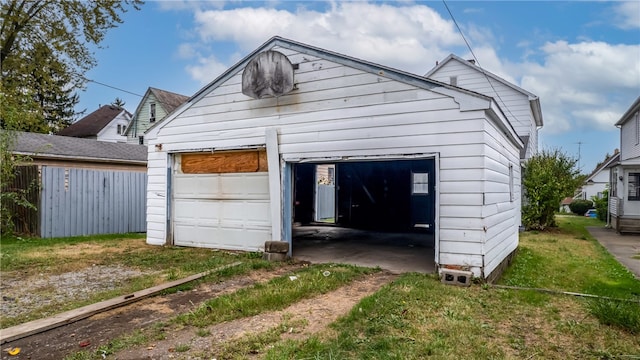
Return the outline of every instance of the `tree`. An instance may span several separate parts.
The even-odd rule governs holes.
[[[116,98],[111,104],[112,105],[119,108],[123,109],[126,103],[121,99],[122,98],[117,97]]]
[[[122,23],[121,14],[127,11],[129,4],[138,11],[143,0],[98,0],[94,1],[74,0],[55,1],[45,0],[6,0],[1,3],[2,22],[0,26],[0,70],[2,74],[2,92],[7,95],[6,100],[14,107],[25,114],[29,113],[31,121],[13,124],[17,129],[38,132],[56,132],[70,123],[76,115],[74,108],[79,99],[73,92],[83,88],[87,81],[83,74],[97,64],[89,46],[99,47],[108,30]],[[8,122],[1,119],[0,125],[5,129]]]
[[[525,227],[531,230],[542,230],[556,226],[554,218],[555,212],[562,199],[571,195],[581,182],[577,166],[577,159],[571,157],[556,148],[552,150],[545,150],[532,157],[525,163],[522,180],[526,195],[526,203],[523,207],[522,220]]]

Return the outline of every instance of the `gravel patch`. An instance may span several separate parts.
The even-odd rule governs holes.
[[[131,279],[146,274],[145,272],[119,266],[112,266],[96,265],[82,270],[55,275],[50,275],[43,273],[31,278],[25,278],[9,273],[3,274],[0,284],[0,292],[2,296],[0,303],[0,311],[3,317],[11,318],[25,314],[45,306],[61,304],[71,301],[86,300],[92,293],[114,289]]]

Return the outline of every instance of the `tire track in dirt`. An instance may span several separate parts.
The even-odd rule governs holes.
[[[4,350],[1,355],[3,360],[37,359],[42,360],[59,360],[70,354],[80,351],[94,352],[102,345],[106,345],[112,340],[135,329],[139,329],[156,322],[167,320],[177,315],[198,307],[203,302],[212,298],[236,291],[241,288],[250,286],[259,282],[265,282],[301,268],[304,264],[294,264],[285,266],[272,270],[258,270],[220,282],[209,282],[200,284],[192,290],[147,298],[137,302],[101,313],[79,321],[7,343],[3,344],[3,348],[21,347],[21,353],[16,356],[9,356]],[[84,348],[79,345],[89,343]]]
[[[223,348],[226,343],[242,339],[243,337],[262,333],[279,326],[284,322],[297,325],[289,331],[282,334],[280,339],[303,339],[326,329],[328,325],[349,312],[361,299],[374,293],[386,284],[393,280],[398,276],[387,272],[377,272],[356,280],[331,292],[297,302],[283,310],[268,312],[215,325],[205,328],[211,335],[203,337],[196,335],[196,328],[191,327],[167,333],[167,338],[142,347],[124,350],[116,354],[115,358],[120,360],[161,359],[200,359],[206,354],[206,358],[224,357]],[[177,353],[175,349],[177,345],[188,345],[189,351]]]

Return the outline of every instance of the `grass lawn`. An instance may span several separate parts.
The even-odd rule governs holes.
[[[2,239],[0,243],[0,269],[4,285],[10,277],[22,279],[27,284],[33,279],[37,279],[43,275],[56,275],[74,273],[100,266],[115,267],[140,271],[141,275],[130,278],[113,289],[91,293],[88,297],[60,303],[56,302],[46,304],[26,314],[15,317],[2,316],[0,320],[0,329],[86,305],[144,289],[166,282],[178,279],[240,261],[241,265],[229,268],[201,280],[223,279],[239,273],[245,273],[257,268],[270,268],[278,265],[262,260],[260,253],[239,253],[223,251],[213,251],[209,249],[146,245],[144,234],[122,234],[48,239],[11,237]],[[192,282],[167,291],[175,291],[191,288],[199,282]],[[44,287],[33,290],[46,297],[51,288]]]
[[[266,359],[453,359],[591,359],[640,358],[640,304],[623,303],[621,311],[616,309],[620,302],[604,302],[604,309],[598,309],[599,302],[582,298],[529,291],[499,289],[479,284],[464,288],[441,285],[435,277],[415,274],[407,274],[372,296],[366,298],[345,317],[338,321],[326,333],[299,341],[283,341],[266,353]],[[586,231],[585,226],[604,226],[600,221],[580,217],[559,218],[560,228],[552,232],[521,234],[519,255],[501,279],[501,284],[580,292],[619,298],[640,299],[640,283],[623,267]],[[632,325],[606,321],[621,314],[625,318],[631,318]]]
[[[229,359],[263,358],[268,359],[620,359],[640,359],[640,303],[620,300],[604,300],[527,290],[506,289],[476,282],[469,288],[443,285],[435,275],[408,273],[402,275],[372,295],[364,298],[346,315],[315,335],[300,339],[283,339],[280,335],[290,327],[277,324],[270,331],[249,333],[224,345],[225,354],[200,354],[206,358]],[[599,220],[572,216],[558,218],[560,227],[550,232],[526,232],[521,234],[518,254],[499,282],[503,285],[590,294],[619,299],[640,301],[640,282],[589,235],[586,226],[604,226]],[[344,285],[374,270],[348,266],[337,266],[329,278],[322,276],[318,267],[312,265],[295,273],[301,281],[291,281],[287,275],[209,300],[198,309],[169,321],[112,341],[98,353],[81,352],[71,355],[68,359],[98,359],[129,347],[144,346],[154,339],[161,339],[174,330],[193,326],[195,336],[207,339],[210,335],[205,327],[232,319],[238,319],[283,308],[304,298],[310,298]],[[111,260],[156,270],[161,278],[180,277],[241,259],[248,264],[241,272],[268,265],[251,254],[237,255],[194,249],[147,247],[138,244],[131,249],[115,251]],[[34,266],[54,266],[29,261],[35,254],[59,251],[65,246],[106,245],[118,239],[103,238],[95,240],[65,239],[51,247],[28,246],[19,251],[7,252],[16,256],[7,267],[27,271]],[[90,263],[103,259],[92,258],[89,252],[68,262],[58,257],[62,267],[74,268],[71,263],[83,261]],[[182,343],[175,346],[175,358],[190,358],[190,344]],[[5,244],[3,240],[2,257],[5,272]],[[30,257],[17,253],[34,251]]]

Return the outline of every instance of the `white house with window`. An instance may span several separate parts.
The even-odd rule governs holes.
[[[618,162],[619,160],[619,151],[617,148],[612,155],[607,156],[605,160],[597,165],[595,169],[589,175],[577,192],[573,199],[591,200],[594,198],[603,198],[605,189],[609,188],[610,176],[610,166]]]
[[[617,123],[616,127],[620,128],[620,153],[619,161],[611,165],[609,206],[610,220],[612,227],[618,232],[640,232],[640,97],[638,97]]]

